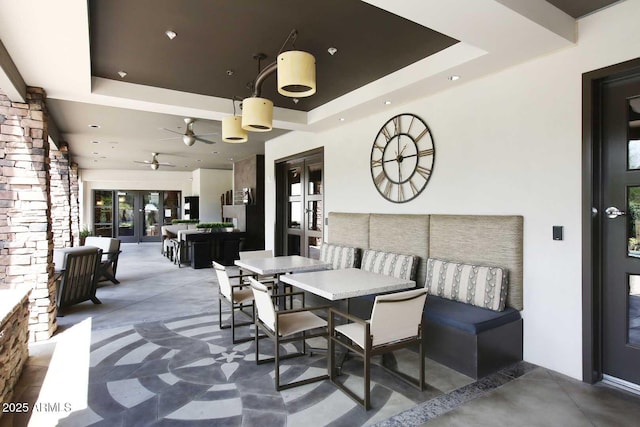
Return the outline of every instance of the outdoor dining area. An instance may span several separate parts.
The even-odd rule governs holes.
[[[229,274],[229,268],[214,261],[213,265],[219,286],[218,327],[231,329],[232,344],[254,340],[255,344],[255,363],[274,363],[274,386],[277,391],[321,381],[329,381],[366,410],[371,409],[371,365],[375,363],[419,390],[425,389],[424,370],[425,351],[434,359],[473,378],[480,378],[522,360],[522,321],[517,309],[506,306],[509,262],[517,283],[518,263],[521,272],[521,217],[434,216],[331,213],[332,235],[355,242],[322,243],[319,260],[298,256],[273,256],[272,250],[242,252],[234,263],[240,274]],[[463,233],[470,244],[485,236],[488,246],[497,245],[501,255],[511,245],[510,261],[495,259],[493,264],[475,265],[463,264],[461,259],[420,258],[415,252],[426,245],[415,244],[417,238],[426,237],[425,232],[431,234],[431,243],[438,238],[438,233]],[[411,240],[401,242],[411,250],[399,252],[358,247],[357,228],[366,233],[368,242],[385,227],[370,228],[375,222],[404,223],[411,231]],[[280,375],[281,361],[319,351],[326,352],[326,371],[285,382]],[[343,362],[354,357],[362,361],[362,386],[357,389],[340,378]],[[397,371],[390,353],[407,347],[417,355],[418,363],[413,373]],[[261,358],[260,341],[267,337],[273,342],[274,356]],[[228,307],[229,321],[223,325],[223,302]],[[486,236],[491,229],[509,237]],[[286,345],[298,342],[294,351],[285,351]],[[485,257],[492,252],[481,251]],[[437,230],[439,222],[444,228]]]

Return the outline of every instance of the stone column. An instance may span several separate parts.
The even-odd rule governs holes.
[[[72,241],[72,246],[79,246],[80,223],[79,218],[80,213],[79,194],[79,182],[78,165],[75,163],[71,163],[69,169],[70,204],[71,229]]]
[[[53,241],[51,229],[51,208],[49,166],[49,147],[47,127],[48,117],[45,104],[46,95],[41,88],[28,88],[26,103],[11,102],[5,94],[0,92],[0,242],[0,289],[31,289],[29,327],[31,341],[48,339],[56,329],[55,284],[52,279],[54,271],[52,259]]]
[[[69,175],[69,162],[66,155],[67,149],[66,144],[58,143],[59,149],[51,146],[49,151],[50,169],[49,173],[50,178],[52,229],[53,234],[54,248],[63,248],[72,246],[71,219],[70,211],[71,199]]]

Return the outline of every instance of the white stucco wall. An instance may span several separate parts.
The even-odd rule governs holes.
[[[621,3],[579,21],[579,40],[576,45],[484,78],[460,84],[451,89],[406,105],[390,105],[388,111],[353,123],[345,123],[329,131],[316,134],[293,132],[267,143],[265,151],[266,215],[266,248],[273,248],[275,211],[274,160],[321,146],[325,149],[325,211],[400,213],[497,214],[524,215],[524,360],[582,379],[581,243],[581,84],[583,73],[631,59],[640,57],[640,0]],[[370,152],[373,139],[384,122],[394,115],[406,112],[417,114],[427,122],[433,133],[437,152],[434,173],[425,191],[414,201],[398,205],[385,201],[375,190],[369,172]],[[552,241],[552,225],[561,225],[565,227],[564,241]]]
[[[220,194],[232,188],[232,178],[233,172],[229,170],[199,169],[193,172],[155,171],[115,170],[80,170],[81,225],[87,225],[91,230],[92,222],[92,212],[93,190],[164,190],[181,191],[183,197],[193,195],[200,196],[199,202],[200,220],[204,222],[221,221],[221,215]]]
[[[197,169],[193,174],[192,194],[200,196],[199,203],[200,222],[218,222],[222,220],[220,195],[233,188],[233,170]]]

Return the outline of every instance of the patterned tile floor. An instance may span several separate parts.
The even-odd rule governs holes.
[[[179,269],[162,257],[156,244],[124,245],[118,273],[121,285],[107,285],[97,290],[103,305],[85,303],[75,306],[65,317],[59,318],[60,331],[51,341],[31,345],[29,360],[14,394],[13,402],[29,402],[32,412],[2,415],[0,427],[32,425],[36,427],[61,426],[309,426],[381,426],[436,425],[451,426],[502,425],[545,426],[552,425],[635,426],[640,418],[640,401],[638,397],[602,385],[591,386],[525,362],[476,381],[429,360],[425,370],[427,388],[421,393],[391,376],[377,365],[372,368],[372,410],[364,411],[327,381],[312,384],[280,392],[274,390],[272,364],[255,365],[253,342],[231,345],[228,329],[220,331],[217,325],[216,284],[211,270]],[[285,380],[313,375],[326,369],[326,357],[320,353],[313,356],[289,359],[283,372]],[[354,388],[361,384],[361,364],[354,359],[345,364],[343,378]],[[410,351],[394,353],[396,364],[408,373],[414,373],[417,366],[417,354]],[[265,341],[260,347],[265,356],[272,353],[272,343]],[[55,403],[74,402],[70,411]]]

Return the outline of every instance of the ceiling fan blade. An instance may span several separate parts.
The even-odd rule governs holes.
[[[168,167],[175,167],[175,165],[166,163],[158,163],[159,166]]]
[[[195,140],[198,141],[208,144],[215,144],[216,142],[217,141],[212,141],[205,139],[199,137],[201,136],[194,136]]]
[[[159,141],[174,140],[181,139],[182,135],[181,133],[181,136],[172,137],[168,138],[157,139],[157,141]]]
[[[147,164],[151,164],[151,161],[146,160],[144,161],[136,161],[134,160],[135,163],[145,164],[149,165]]]
[[[172,130],[172,129],[165,128],[161,128],[164,130],[178,135],[182,136],[184,133]]]
[[[200,137],[205,136],[218,135],[218,133],[214,132],[212,133],[198,134],[194,136],[196,136]]]

